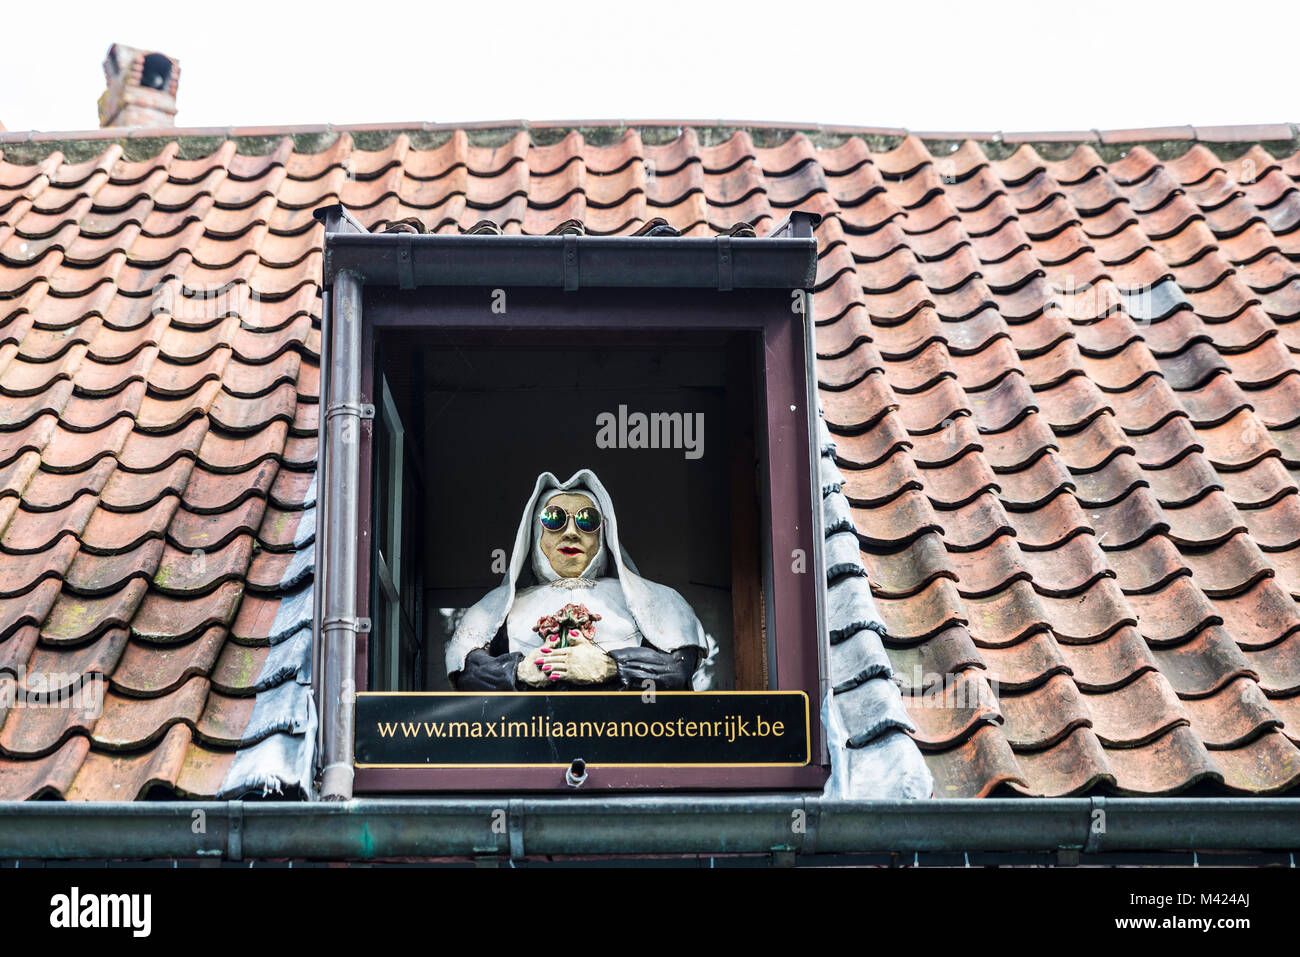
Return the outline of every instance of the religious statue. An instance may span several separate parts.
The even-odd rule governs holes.
[[[657,690],[708,690],[718,649],[685,599],[676,590],[641,577],[620,541],[612,500],[593,472],[583,468],[562,484],[549,471],[539,476],[524,510],[504,582],[467,611],[447,646],[446,667],[453,687],[463,691],[540,690],[643,690],[649,680]]]

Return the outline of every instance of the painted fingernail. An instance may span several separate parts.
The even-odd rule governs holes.
[[[535,662],[536,665],[542,665],[543,663],[543,659],[538,658]]]
[[[559,680],[559,676],[555,674],[552,674],[549,676],[551,680]]]

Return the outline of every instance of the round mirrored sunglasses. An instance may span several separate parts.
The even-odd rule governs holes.
[[[602,519],[600,512],[594,506],[586,506],[572,513],[575,526],[579,531],[589,533],[597,531],[601,527]],[[570,515],[566,510],[557,505],[547,505],[541,513],[540,520],[543,527],[549,531],[556,532],[563,530],[567,525]]]

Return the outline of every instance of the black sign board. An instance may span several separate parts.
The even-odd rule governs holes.
[[[594,766],[805,766],[810,760],[808,696],[803,692],[585,692],[570,691],[557,693],[363,692],[357,694],[355,730],[355,763],[358,768],[567,766],[579,758]]]

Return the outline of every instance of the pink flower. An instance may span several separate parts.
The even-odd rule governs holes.
[[[560,631],[560,623],[556,617],[547,615],[538,619],[537,623],[533,626],[532,630],[536,631],[544,640]]]
[[[541,617],[533,628],[544,640],[555,634],[576,629],[589,641],[595,636],[595,622],[601,619],[600,615],[592,612],[581,604],[569,603],[554,614]]]

